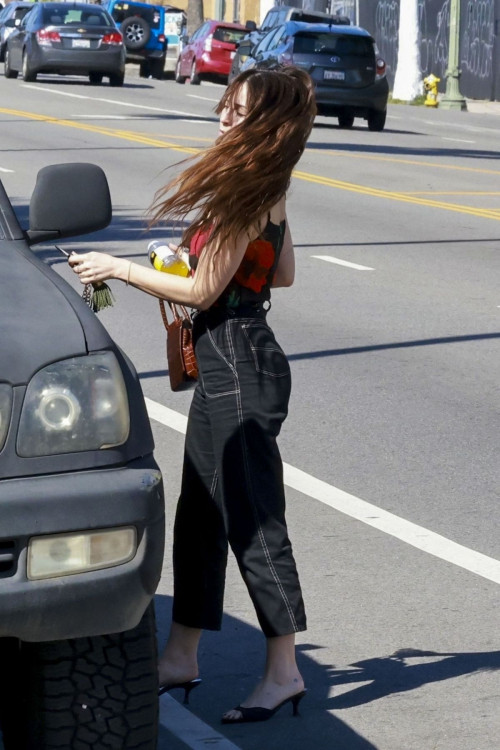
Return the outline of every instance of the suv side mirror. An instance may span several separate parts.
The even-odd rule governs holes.
[[[29,210],[29,230],[26,236],[30,245],[40,242],[85,234],[103,229],[110,224],[112,216],[112,207],[108,183],[104,171],[96,165],[83,163],[75,163],[48,166],[39,171]]]
[[[7,28],[16,28],[17,25],[16,20],[17,19],[11,18],[7,20],[4,25]]]
[[[256,46],[250,41],[252,40],[244,40],[239,44],[238,49],[238,54],[241,56],[249,56],[254,48]]]
[[[181,38],[182,43],[187,45],[188,44],[190,39],[189,35],[185,34],[187,35],[183,35]]]
[[[257,24],[253,21],[248,20],[245,25],[245,27],[249,32],[253,32],[257,30]]]

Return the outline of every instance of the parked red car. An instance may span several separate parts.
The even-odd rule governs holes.
[[[188,77],[191,85],[199,85],[202,75],[211,74],[227,78],[230,72],[232,61],[235,55],[238,43],[248,34],[248,29],[244,25],[215,21],[206,21],[189,39],[183,38],[185,45],[178,59],[175,74],[175,80],[179,83],[184,83]]]

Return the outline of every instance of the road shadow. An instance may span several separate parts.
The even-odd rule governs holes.
[[[332,686],[351,685],[359,682],[368,683],[328,700],[329,709],[345,709],[367,704],[384,697],[414,690],[426,685],[477,673],[500,670],[500,651],[482,652],[447,653],[409,649],[400,649],[391,656],[369,659],[354,663],[348,669],[342,670],[331,669],[329,676]],[[411,664],[411,659],[436,658],[440,660],[424,663]]]
[[[200,667],[203,684],[193,697],[190,706],[192,712],[244,750],[255,747],[264,750],[302,750],[313,747],[317,750],[377,750],[376,746],[330,712],[328,705],[331,682],[331,667],[318,664],[313,657],[314,652],[323,646],[304,643],[298,647],[298,663],[308,688],[308,693],[301,706],[301,717],[291,719],[291,709],[287,706],[269,722],[233,727],[220,725],[220,718],[223,712],[237,704],[255,685],[264,656],[265,643],[261,631],[239,619],[226,614],[223,619],[222,631],[218,633],[205,631],[200,646]],[[172,597],[157,594],[155,601],[160,651],[165,643],[171,617]],[[171,696],[181,699],[182,695],[174,691]]]
[[[75,79],[62,77],[53,77],[40,75],[37,80],[42,84],[49,84],[57,86],[66,86],[71,85],[81,87],[91,88],[98,92],[103,91],[113,90],[114,93],[118,93],[117,88],[104,84],[100,85],[96,84],[92,84],[84,77]],[[153,85],[145,83],[132,83],[126,80],[120,89],[154,89]]]
[[[424,156],[429,158],[438,157],[479,159],[494,160],[498,161],[500,158],[500,151],[496,151],[465,148],[420,148],[412,147],[394,146],[387,144],[376,144],[319,143],[309,141],[307,145],[307,150],[319,150],[342,151],[348,153],[375,154],[397,156]]]
[[[368,132],[368,125],[355,125],[350,128],[341,128],[338,123],[332,122],[319,122],[315,121],[313,128],[313,130],[318,130],[322,129],[329,130],[341,130],[347,132],[353,131],[362,132]],[[381,135],[388,134],[396,134],[418,136],[422,136],[426,137],[430,134],[424,132],[408,130],[403,130],[388,128],[385,127]],[[308,142],[308,148],[310,145]]]
[[[294,244],[294,248],[340,247],[366,247],[379,246],[383,247],[388,246],[415,245],[425,245],[448,244],[490,242],[500,242],[499,237],[495,238],[489,238],[453,239],[439,240],[432,238],[428,240],[385,241],[379,242],[346,242],[330,243],[308,244]]]

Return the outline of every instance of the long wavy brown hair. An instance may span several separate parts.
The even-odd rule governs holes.
[[[292,171],[302,154],[313,125],[316,109],[313,84],[308,74],[296,67],[288,66],[269,70],[251,70],[241,73],[227,89],[216,110],[218,115],[227,107],[231,108],[242,87],[247,86],[246,106],[249,113],[244,120],[218,138],[216,142],[200,156],[190,157],[195,161],[157,193],[151,209],[151,225],[163,220],[182,221],[192,210],[196,211],[195,218],[183,234],[182,245],[187,248],[196,233],[210,231],[210,242],[233,240],[246,230],[258,226],[261,219],[288,192]]]

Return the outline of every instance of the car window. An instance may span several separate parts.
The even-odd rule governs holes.
[[[25,27],[32,23],[36,16],[38,11],[38,8],[28,8],[21,22],[21,27]]]
[[[209,25],[205,23],[195,31],[191,37],[189,41],[192,42],[196,40],[205,33],[205,31]]]
[[[276,49],[278,47],[286,33],[286,26],[280,26],[267,47],[267,51]]]
[[[274,27],[275,25],[275,21],[277,17],[277,13],[276,11],[272,11],[267,14],[262,26],[262,31],[267,31]]]
[[[374,47],[373,42],[369,37],[340,35],[337,34],[312,32],[301,32],[295,36],[294,47],[294,52],[301,54],[336,54],[340,56],[350,56],[367,57],[372,58],[374,55]]]
[[[69,4],[53,4],[42,8],[42,23],[47,25],[62,26],[75,26],[87,23],[90,17],[95,18],[89,22],[93,25],[108,26],[114,26],[109,15],[96,6],[89,4],[88,8],[80,9],[73,7]],[[98,21],[94,19],[98,16]]]
[[[280,11],[277,16],[276,25],[280,25],[286,22],[287,21],[288,9],[286,9]]]
[[[111,15],[118,25],[128,18],[135,16],[139,17],[146,21],[152,29],[161,29],[161,13],[159,9],[152,6],[148,8],[143,6],[132,3],[122,3],[120,2],[115,4]]]
[[[242,30],[220,26],[215,28],[213,35],[213,40],[234,44],[238,43],[248,34],[248,30]]]

